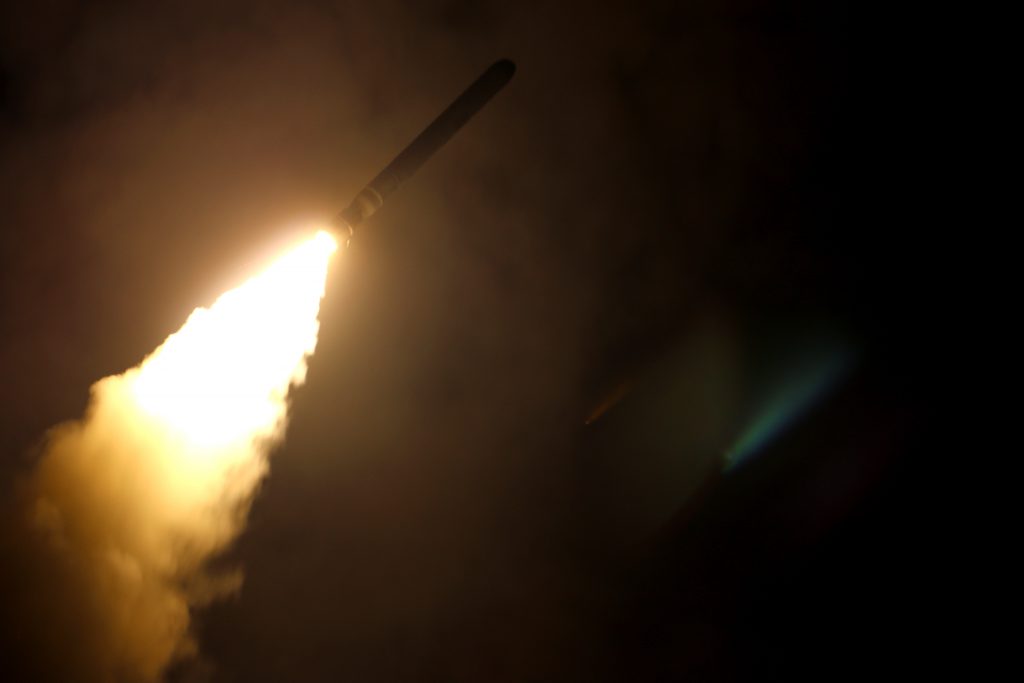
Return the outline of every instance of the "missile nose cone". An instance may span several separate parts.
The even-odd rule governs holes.
[[[512,60],[504,58],[497,61],[488,69],[487,74],[494,73],[495,82],[500,82],[502,86],[512,79],[516,71],[516,65]]]

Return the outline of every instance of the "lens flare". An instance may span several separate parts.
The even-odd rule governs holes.
[[[289,388],[305,381],[306,360],[315,348],[319,328],[318,317],[329,261],[337,246],[330,234],[322,231],[277,259],[267,270],[218,298],[210,308],[197,308],[182,326],[137,367],[94,383],[85,418],[52,429],[29,487],[26,516],[46,565],[61,573],[60,600],[41,599],[37,603],[55,603],[62,617],[40,623],[78,623],[66,637],[78,638],[86,628],[96,656],[91,672],[81,663],[75,680],[158,680],[169,664],[196,651],[189,627],[192,609],[238,587],[241,578],[237,571],[211,575],[208,563],[242,531],[252,497],[266,472],[269,449],[285,433]]]
[[[849,348],[837,344],[825,350],[820,349],[806,357],[786,375],[784,380],[773,387],[768,399],[744,428],[735,442],[725,454],[723,461],[723,471],[728,472],[742,466],[798,420],[832,389],[848,372],[854,360],[853,352]]]

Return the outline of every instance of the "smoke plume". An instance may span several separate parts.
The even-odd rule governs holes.
[[[10,635],[14,645],[48,643],[61,657],[34,656],[23,674],[47,680],[156,681],[171,663],[197,652],[190,628],[191,610],[240,587],[239,571],[210,571],[210,561],[241,532],[255,491],[267,471],[267,453],[283,436],[287,420],[289,388],[305,381],[306,359],[316,346],[319,307],[334,239],[322,232],[281,257],[262,274],[221,296],[209,309],[198,308],[183,326],[135,368],[94,383],[84,418],[52,429],[43,443],[40,461],[23,490],[15,521],[20,565],[14,575],[31,576],[16,599],[24,603]]]

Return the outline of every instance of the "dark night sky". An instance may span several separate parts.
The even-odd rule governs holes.
[[[238,596],[196,614],[202,658],[170,674],[174,681],[374,681],[757,680],[873,672],[883,661],[909,668],[916,652],[908,639],[927,607],[914,578],[924,564],[920,502],[911,483],[927,412],[915,328],[929,307],[902,259],[912,238],[888,206],[898,156],[878,163],[893,120],[892,80],[876,72],[884,47],[845,3],[747,0],[536,4],[462,1],[78,3],[55,0],[1,10],[0,25],[0,367],[5,395],[0,424],[3,486],[31,467],[31,447],[48,426],[81,414],[91,382],[136,364],[199,305],[207,305],[313,222],[326,220],[487,65],[501,56],[517,61],[512,83],[384,207],[332,269],[307,385],[296,392],[287,442],[275,452],[248,529],[224,561],[243,565],[247,582]],[[845,352],[847,372],[743,466],[721,475],[720,459],[806,356]],[[590,425],[583,423],[610,395],[621,399]]]

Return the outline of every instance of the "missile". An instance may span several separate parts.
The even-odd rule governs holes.
[[[503,59],[496,62],[485,71],[372,180],[359,192],[347,208],[334,219],[333,224],[346,243],[356,229],[383,205],[384,200],[412,175],[510,81],[515,72],[515,65],[511,60]]]

